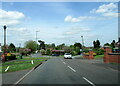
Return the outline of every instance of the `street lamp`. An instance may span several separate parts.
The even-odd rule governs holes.
[[[37,32],[38,32],[40,31],[36,31],[36,44],[37,42]],[[38,45],[36,45],[36,52],[38,48]]]
[[[83,36],[81,36],[82,40],[82,45],[84,48],[84,43]]]
[[[4,55],[6,52],[6,27],[7,29],[6,25],[3,26],[4,30]]]

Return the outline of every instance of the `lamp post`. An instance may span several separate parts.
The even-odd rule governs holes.
[[[4,30],[4,55],[6,52],[6,27],[7,29],[6,25],[3,26]]]
[[[38,32],[40,31],[36,31],[36,44],[37,42],[37,32]],[[36,47],[36,51],[37,53],[38,46],[37,44]]]
[[[81,36],[82,40],[82,45],[84,48],[84,43],[83,36]]]
[[[5,62],[6,58],[6,27],[7,29],[6,25],[3,26],[4,30],[4,49],[2,58],[2,62]]]

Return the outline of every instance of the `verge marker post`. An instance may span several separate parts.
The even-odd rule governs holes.
[[[34,64],[32,59],[31,62],[33,64]]]
[[[6,73],[8,71],[9,67],[10,66],[8,66],[5,71]]]

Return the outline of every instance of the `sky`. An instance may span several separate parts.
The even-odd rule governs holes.
[[[87,46],[93,46],[93,41],[98,39],[99,41],[100,39],[101,45],[102,45],[106,43],[111,43],[113,39],[114,40],[118,41],[118,3],[116,2],[1,2],[2,6],[0,9],[0,22],[1,20],[0,24],[0,43],[4,44],[3,43],[3,25],[7,25],[7,44],[13,43],[18,47],[20,43],[23,47],[25,42],[29,40],[33,40],[36,41],[36,30],[37,32],[37,39],[39,40],[43,40],[47,44],[55,43],[57,45],[64,43],[67,45],[71,45],[75,43],[75,42],[79,42],[82,43],[82,39],[81,36],[83,36],[84,40],[84,45]]]

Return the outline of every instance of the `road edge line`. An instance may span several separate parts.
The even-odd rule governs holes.
[[[17,85],[19,83],[29,74],[34,70],[40,65],[44,62],[44,61],[34,67],[28,72],[23,76],[22,75],[22,79],[21,77],[17,82],[13,83],[15,84],[11,86],[13,86]],[[47,61],[46,59],[45,61]]]

